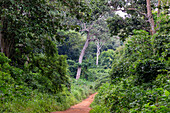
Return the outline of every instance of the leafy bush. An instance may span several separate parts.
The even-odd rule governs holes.
[[[108,73],[110,70],[111,69],[104,69],[104,67],[100,66],[99,66],[94,69],[89,69],[89,72],[91,76],[89,77],[89,81],[93,81],[95,84],[95,89],[98,89],[103,83],[110,82],[110,77]]]
[[[79,102],[84,99],[90,94],[94,93],[94,88],[90,89],[94,84],[90,82],[85,81],[80,79],[80,80],[71,79],[71,86],[70,93],[66,87],[63,88],[63,91],[59,92],[55,94],[44,93],[40,92],[37,90],[30,91],[30,95],[19,97],[18,96],[14,98],[11,100],[8,99],[8,102],[5,102],[1,100],[0,104],[1,110],[0,108],[0,112],[14,112],[19,113],[17,112],[32,113],[39,112],[43,113],[55,111],[65,110],[69,108],[71,106],[78,103]],[[19,93],[18,91],[17,93]]]
[[[74,60],[67,60],[68,66],[68,73],[71,77],[76,78],[76,74],[78,65],[76,63]]]
[[[104,66],[105,69],[111,68],[113,60],[114,50],[110,49],[106,50],[108,51],[103,51],[99,57],[99,65]]]
[[[0,53],[0,63],[1,61],[0,68],[0,85],[1,83],[0,92],[0,96],[1,102],[7,102],[8,100],[12,100],[16,97],[18,97],[25,96],[31,94],[29,93],[30,89],[29,88],[24,85],[26,85],[21,79],[23,71],[20,69],[9,65],[10,60],[4,55],[5,54]]]
[[[92,105],[93,109],[90,113],[120,113],[118,112],[127,113],[132,113],[143,112],[154,113],[152,112],[161,113],[166,113],[170,111],[170,105],[169,101],[170,93],[169,68],[169,60],[168,55],[169,57],[168,49],[169,43],[169,39],[166,38],[167,35],[165,34],[158,33],[153,36],[148,35],[147,31],[138,30],[140,31],[134,31],[134,35],[128,39],[125,43],[125,45],[117,49],[114,53],[112,68],[110,72],[111,84],[109,83],[104,84],[99,90],[94,102]],[[159,38],[159,42],[158,43],[157,38]]]
[[[32,61],[27,65],[25,67],[25,71],[29,72],[25,74],[24,82],[28,83],[29,86],[33,87],[33,89],[39,89],[39,91],[46,92],[56,93],[57,92],[61,90],[62,90],[62,84],[66,85],[69,83],[68,78],[67,74],[66,76],[67,68],[66,57],[61,55],[55,54],[57,55],[51,56],[47,56],[43,54],[35,54]]]
[[[135,35],[134,35],[128,39],[125,43],[125,45],[116,50],[114,57],[112,68],[111,72],[110,73],[112,81],[113,79],[126,78],[132,75],[137,78],[135,82],[140,84],[143,82],[152,82],[156,78],[158,74],[162,73],[161,70],[163,69],[167,70],[168,69],[167,62],[165,56],[164,57],[156,51],[159,51],[161,47],[164,52],[161,53],[163,53],[168,50],[167,49],[166,46],[168,46],[168,42],[167,44],[166,42],[164,46],[160,46],[156,43],[153,43],[151,38],[146,31],[138,30],[140,31],[134,31]],[[164,40],[166,39],[161,39]]]
[[[161,72],[161,69],[165,69],[165,63],[162,62],[157,60],[149,59],[144,59],[146,60],[138,61],[135,66],[135,71],[137,78],[136,83],[139,84],[151,82],[156,79],[157,75],[163,72]]]
[[[156,78],[158,79],[152,84],[153,86],[152,90],[151,88],[149,88],[145,89],[145,85],[147,85],[148,84],[144,84],[140,86],[135,86],[131,84],[134,79],[130,78],[122,80],[122,82],[118,82],[120,83],[115,85],[111,85],[108,83],[104,84],[99,90],[94,102],[93,102],[92,106],[94,109],[89,113],[116,113],[121,112],[126,113],[133,112],[131,113],[142,112],[157,112],[166,113],[170,110],[169,107],[170,107],[169,100],[170,92],[170,88],[169,76],[167,75],[158,75],[160,76]],[[161,83],[161,86],[156,85],[158,84],[156,83],[160,81],[165,81]]]
[[[6,58],[4,54],[0,53],[0,84],[2,85],[0,88],[0,108],[1,106],[0,112],[23,112],[27,113],[36,112],[49,112],[59,110],[64,110],[68,108],[72,105],[80,101],[86,97],[91,93],[93,92],[93,84],[90,83],[85,81],[79,81],[69,80],[69,78],[66,74],[67,65],[65,56],[59,55],[57,54],[53,56],[47,56],[43,54],[34,54],[33,58],[30,58],[30,61],[24,65],[24,70],[15,67],[10,65],[10,59]],[[72,82],[72,84],[69,83]]]

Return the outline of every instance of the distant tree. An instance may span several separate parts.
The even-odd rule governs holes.
[[[107,26],[107,22],[105,21],[107,17],[102,16],[104,17],[98,19],[96,23],[95,23],[93,28],[91,32],[93,35],[94,33],[95,38],[96,50],[97,50],[96,55],[96,65],[98,65],[98,61],[101,49],[102,49],[102,46],[104,46],[105,42],[106,44],[109,39],[110,38],[111,38],[108,27]]]
[[[79,31],[84,32],[88,35],[87,36],[86,41],[82,50],[81,51],[79,58],[79,63],[77,71],[76,79],[79,79],[80,78],[81,70],[81,66],[83,58],[85,54],[85,52],[88,46],[90,41],[94,41],[97,39],[93,36],[95,35],[91,32],[93,28],[95,23],[97,22],[98,18],[102,18],[102,17],[104,13],[104,11],[107,11],[107,9],[104,4],[107,2],[105,1],[97,1],[91,0],[93,1],[86,1],[86,2],[92,10],[91,11],[91,19],[89,21],[85,22],[81,21],[83,22],[80,22],[82,26],[81,28],[83,28]]]

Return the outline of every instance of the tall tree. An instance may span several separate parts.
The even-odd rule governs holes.
[[[90,34],[90,32],[93,26],[93,24],[92,24],[88,27],[86,27],[86,23],[84,23],[84,29],[81,31],[85,31],[87,34],[86,42],[85,43],[82,50],[81,51],[79,58],[79,63],[77,71],[76,79],[79,79],[80,78],[81,70],[81,66],[83,59],[83,58],[85,54],[85,52],[90,42],[90,41],[94,41],[96,39],[92,38],[94,36]]]
[[[79,79],[80,78],[81,70],[81,66],[83,58],[83,57],[85,54],[85,52],[88,46],[90,41],[93,41],[97,39],[95,38],[93,33],[90,31],[93,29],[94,25],[98,19],[99,17],[100,19],[103,15],[105,10],[106,12],[107,8],[102,4],[108,3],[105,1],[99,1],[101,0],[97,1],[93,0],[91,1],[86,1],[86,2],[89,6],[91,8],[91,12],[90,16],[91,16],[90,20],[89,20],[86,22],[82,22],[82,27],[83,25],[81,32],[85,32],[87,35],[86,41],[82,50],[81,51],[79,58],[79,64],[77,70],[76,79]]]
[[[100,17],[94,25],[94,27],[91,32],[93,33],[96,39],[95,42],[97,51],[96,54],[96,65],[98,65],[98,63],[100,52],[102,48],[102,47],[107,41],[107,39],[108,41],[110,37],[111,39],[110,35],[106,20],[108,17],[109,16],[105,14],[106,15],[103,15],[101,19]]]
[[[96,42],[96,46],[97,50],[96,55],[96,65],[98,65],[99,57],[101,49],[105,42],[105,40],[97,39]]]

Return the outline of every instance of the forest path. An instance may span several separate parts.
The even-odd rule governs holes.
[[[91,95],[86,99],[84,100],[80,103],[70,107],[68,110],[64,111],[60,111],[52,112],[53,113],[90,113],[88,112],[92,109],[89,107],[92,102],[93,102],[94,98],[97,93],[95,93]]]

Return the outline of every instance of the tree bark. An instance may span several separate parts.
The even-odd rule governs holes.
[[[158,1],[158,10],[157,17],[159,17],[160,13],[160,5],[161,1],[159,0]]]
[[[154,22],[153,18],[152,13],[150,2],[150,0],[146,0],[147,4],[147,14],[149,21],[151,29],[151,33],[152,35],[156,33],[155,28]]]
[[[1,41],[2,39],[2,34],[0,30],[0,44],[1,52],[3,52]]]
[[[3,54],[3,40],[2,27],[1,28],[0,31],[0,45],[1,51]],[[1,27],[2,25],[3,27],[3,21],[1,19]]]
[[[100,55],[100,51],[106,40],[98,39],[96,39],[96,45],[97,49],[96,58],[96,65],[98,65],[99,55]]]
[[[160,15],[160,5],[161,1],[159,0],[158,1],[158,11],[157,15],[158,19]],[[159,30],[160,29],[159,24],[160,26],[160,21],[157,21],[157,25],[155,26],[157,26],[157,30]]]
[[[98,65],[98,63],[100,52],[101,47],[100,46],[99,42],[97,42],[97,49],[96,58],[97,56],[96,61],[96,65]]]
[[[90,40],[89,31],[87,34],[87,38],[83,48],[79,57],[79,64],[82,64],[83,56],[84,58],[85,51],[87,48],[89,44]],[[81,66],[78,66],[77,72],[76,79],[79,79],[80,78],[81,70]]]
[[[12,46],[12,40],[5,40],[3,36],[2,31],[0,31],[0,42],[1,52],[5,54],[8,58],[10,57],[10,53]]]
[[[1,18],[0,23],[1,21],[1,26],[2,26],[0,30],[0,49],[1,47],[0,52],[1,52],[5,54],[9,59],[11,55],[11,54],[14,44],[15,40],[14,42],[14,38],[10,39],[6,38],[4,34],[3,35],[3,31],[6,31],[7,29],[8,28],[3,26],[7,26],[7,22],[6,24],[4,20],[5,20],[5,18]]]

